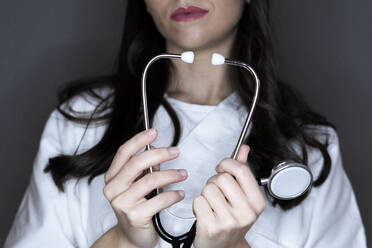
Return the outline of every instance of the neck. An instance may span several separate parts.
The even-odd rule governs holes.
[[[172,65],[170,75],[170,79],[167,91],[168,95],[180,100],[196,104],[209,105],[216,105],[232,93],[234,89],[232,84],[233,80],[231,70],[230,72],[231,67],[223,65],[219,66],[215,66],[211,64],[211,57],[214,52],[217,52],[229,57],[235,34],[230,36],[222,42],[212,47],[203,49],[201,48],[195,51],[195,60],[193,64],[187,64],[180,60],[171,60]],[[167,52],[176,53],[181,53],[185,51],[171,43],[167,43]]]

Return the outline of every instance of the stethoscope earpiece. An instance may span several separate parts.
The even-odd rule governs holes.
[[[190,51],[185,51],[187,52],[183,52],[181,55],[181,60],[185,62],[186,63],[193,63],[194,61],[195,55],[194,57],[194,52]]]
[[[225,63],[225,57],[222,55],[218,53],[213,53],[212,56],[211,60],[211,64],[216,66],[221,65]]]
[[[311,188],[312,182],[312,173],[306,166],[292,161],[285,161],[280,163],[272,169],[271,174],[269,178],[257,179],[258,184],[262,186],[266,185],[270,195],[277,199],[284,200],[288,200],[293,199],[303,194]],[[242,143],[246,133],[256,106],[258,96],[260,87],[260,81],[255,71],[248,65],[242,62],[227,59],[222,55],[217,53],[213,53],[211,59],[211,64],[216,66],[226,64],[241,67],[245,69],[254,77],[256,85],[255,92],[251,107],[238,141],[234,150],[231,156],[232,159],[236,159],[238,151]],[[147,131],[150,127],[148,113],[146,87],[146,81],[147,73],[151,65],[156,61],[160,59],[173,59],[175,58],[180,59],[186,63],[193,63],[195,57],[193,51],[187,51],[180,54],[160,54],[151,59],[147,64],[142,75],[142,98],[145,128]],[[159,212],[152,219],[156,230],[161,238],[172,245],[172,247],[180,247],[183,242],[183,248],[188,248],[192,246],[196,231],[196,220],[188,233],[175,237],[166,232],[160,221]],[[153,197],[159,194],[159,190],[155,189],[150,193],[150,197]],[[146,150],[151,150],[150,144],[146,145]],[[150,173],[154,172],[153,171],[152,167],[150,167]]]

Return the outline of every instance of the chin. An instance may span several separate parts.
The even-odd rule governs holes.
[[[175,44],[179,47],[184,51],[197,51],[204,48],[208,46],[208,43],[204,42],[200,42],[199,40],[183,40],[182,43]]]
[[[171,39],[173,44],[177,47],[181,48],[181,50],[189,50],[196,51],[200,49],[208,47],[209,45],[213,43],[213,37],[205,32],[195,32],[195,30],[180,36],[179,36],[175,39]]]

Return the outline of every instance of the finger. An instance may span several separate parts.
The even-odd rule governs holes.
[[[156,164],[158,165],[154,165],[153,168],[154,171],[160,171],[160,164]],[[155,149],[155,147],[151,145],[150,144],[151,149]]]
[[[202,191],[202,195],[208,202],[211,208],[215,213],[215,215],[221,218],[231,215],[229,209],[231,208],[229,204],[227,202],[225,198],[225,197],[216,184],[211,183],[207,183],[209,184],[206,184]]]
[[[240,162],[245,164],[247,162],[248,156],[250,149],[251,148],[247,145],[246,144],[242,144],[239,149],[236,158],[236,160]],[[216,169],[217,172],[224,172],[222,168],[219,166],[217,166]]]
[[[142,178],[144,176],[149,173],[151,173],[150,169],[145,169],[147,170],[143,170],[141,174],[139,176],[138,175],[134,181],[135,182]],[[153,171],[159,171],[160,169],[160,164],[153,166],[152,167]],[[151,145],[150,144],[150,149],[155,149],[155,147]]]
[[[246,163],[248,158],[249,150],[250,152],[250,147],[248,145],[244,144],[242,144],[239,149],[236,159],[238,161],[242,163]]]
[[[153,171],[160,171],[160,164],[153,166]],[[162,193],[163,192],[163,188],[158,188],[158,192]]]
[[[206,224],[211,223],[215,223],[215,215],[210,206],[208,202],[203,196],[200,195],[195,198],[194,199],[192,204],[193,212],[197,220],[197,228],[200,226],[202,229],[206,227]]]
[[[157,136],[157,132],[156,129],[151,129],[140,132],[133,137],[120,146],[116,154],[115,155],[110,167],[106,173],[104,179],[106,184],[119,172],[122,167],[130,158],[132,156],[141,149],[148,144],[154,141]],[[154,132],[150,132],[153,130]]]
[[[210,178],[207,183],[213,183],[217,185],[233,208],[238,209],[244,209],[250,206],[246,195],[238,183],[231,175],[231,174],[224,172]]]
[[[153,165],[161,164],[161,162],[176,158],[179,154],[171,154],[168,148],[157,148],[152,150],[146,151],[142,153],[131,158],[127,164],[120,170],[118,174],[109,181],[104,188],[104,194],[108,200],[112,199],[116,196],[122,192],[126,191],[134,181],[143,171],[145,169]]]
[[[255,178],[248,165],[239,162],[231,159],[226,159],[226,161],[222,161],[219,166],[224,171],[234,176],[236,180],[247,197],[250,204],[256,212],[256,213],[260,213],[262,211],[262,207],[266,204],[263,196],[259,188],[259,186]]]
[[[153,168],[153,171],[160,171],[160,164],[156,164],[158,165],[155,165],[151,168]],[[151,149],[155,149],[155,147],[151,145],[150,144]]]
[[[148,174],[132,185],[125,193],[128,200],[135,201],[141,200],[145,196],[155,189],[173,183],[179,182],[185,180],[187,177],[187,171],[182,169],[176,170],[178,169],[170,169],[172,170],[159,171]]]
[[[142,213],[149,219],[157,213],[184,199],[184,191],[180,190],[181,191],[169,191],[161,193],[150,199],[136,206],[138,212]]]

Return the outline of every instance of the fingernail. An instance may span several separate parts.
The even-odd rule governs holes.
[[[187,171],[184,169],[178,169],[179,174],[183,176],[184,177],[188,176],[187,175]]]
[[[178,147],[174,147],[176,146],[172,147],[169,147],[168,150],[171,155],[174,155],[179,153],[179,151]]]
[[[148,136],[152,137],[153,136],[155,135],[156,131],[154,128],[152,128],[148,130],[147,131]]]
[[[182,197],[186,196],[185,195],[185,192],[182,190],[177,191],[177,193]]]

